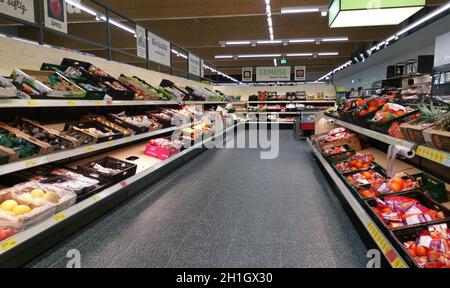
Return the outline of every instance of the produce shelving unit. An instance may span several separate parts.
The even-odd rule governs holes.
[[[26,169],[54,162],[72,157],[79,156],[90,153],[96,152],[107,149],[116,147],[125,144],[152,137],[174,131],[178,129],[192,126],[192,124],[187,124],[180,127],[176,126],[145,133],[110,141],[97,144],[83,146],[75,149],[58,152],[41,156],[34,157],[11,163],[2,165],[0,165],[0,175],[3,175]]]
[[[443,151],[435,149],[397,138],[368,129],[343,121],[333,118],[336,124],[351,130],[382,142],[389,144],[396,145],[400,145],[411,149],[415,151],[416,155],[428,160],[435,162],[442,165],[446,167],[450,167],[450,153]]]
[[[143,106],[166,105],[184,105],[182,104],[191,105],[225,105],[231,102],[215,101],[179,101],[181,102],[173,101],[138,101],[134,100],[126,101],[94,100],[77,100],[73,99],[55,100],[33,100],[11,99],[2,99],[0,102],[0,108],[36,108],[40,107],[44,108],[51,107],[87,107],[120,106]]]
[[[23,265],[58,242],[79,229],[88,223],[104,214],[117,205],[125,201],[138,192],[147,187],[159,179],[162,175],[166,174],[175,167],[180,166],[187,161],[203,151],[206,143],[213,141],[219,136],[225,135],[229,131],[236,128],[239,124],[235,124],[231,126],[224,128],[223,131],[206,139],[179,153],[150,167],[123,181],[100,192],[73,206],[30,228],[7,239],[0,243],[0,267],[13,267]]]
[[[403,257],[396,243],[385,235],[375,221],[370,216],[347,187],[341,178],[337,174],[330,164],[328,163],[319,150],[308,137],[307,141],[311,148],[315,157],[317,158],[324,169],[333,181],[344,198],[359,220],[363,225],[382,253],[389,264],[394,268],[408,268],[409,266]]]

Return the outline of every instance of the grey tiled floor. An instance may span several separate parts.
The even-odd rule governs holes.
[[[294,142],[291,131],[280,131],[280,156],[274,160],[260,160],[259,149],[233,149],[213,150],[204,153],[162,181],[68,239],[29,265],[39,267],[65,267],[67,260],[65,256],[68,250],[76,248],[82,253],[82,267],[364,267],[366,262],[366,250],[350,221],[313,158],[306,142]]]

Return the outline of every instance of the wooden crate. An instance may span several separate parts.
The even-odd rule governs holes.
[[[43,142],[28,135],[15,128],[10,126],[6,123],[0,122],[0,128],[9,132],[13,134],[17,137],[19,137],[37,146],[39,149],[38,155],[45,155],[53,152],[54,151],[53,146],[45,142]]]
[[[30,124],[47,132],[48,133],[53,135],[57,137],[61,140],[62,140],[64,144],[68,146],[68,149],[72,149],[76,148],[80,146],[80,142],[76,139],[72,137],[63,135],[62,136],[61,132],[44,126],[35,121],[27,119],[28,118],[21,118],[21,121],[26,122]]]
[[[426,141],[427,145],[434,147],[434,148],[448,152],[450,152],[450,132],[446,131],[444,128],[442,123],[438,124],[423,131],[423,133],[424,137]]]

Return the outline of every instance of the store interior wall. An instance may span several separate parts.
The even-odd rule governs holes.
[[[344,87],[348,90],[359,87],[368,88],[372,87],[373,82],[386,79],[387,70],[387,66],[406,61],[408,59],[416,59],[420,55],[434,55],[435,49],[435,38],[450,31],[450,14],[441,19],[417,31],[369,57],[364,63],[359,63],[348,68],[334,75],[334,84],[338,87]]]

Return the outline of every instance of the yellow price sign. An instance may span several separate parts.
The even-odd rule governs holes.
[[[101,200],[103,198],[99,195],[94,195],[92,198],[94,202],[95,203]]]
[[[88,152],[92,152],[95,151],[95,147],[92,145],[90,145],[86,148]]]
[[[68,100],[67,103],[68,106],[75,106],[76,104],[76,102],[72,100]]]
[[[36,100],[28,100],[27,102],[27,106],[30,107],[36,107],[38,103],[37,102]]]
[[[25,166],[28,168],[33,167],[38,165],[37,160],[35,159],[29,159],[31,160],[27,160],[25,163]]]
[[[396,258],[391,264],[393,268],[399,268],[397,269],[403,268],[407,268],[407,266],[398,258]]]
[[[0,244],[0,247],[6,251],[7,251],[13,248],[17,245],[17,240],[16,242],[15,238],[10,238],[4,241]]]
[[[449,155],[448,153],[428,148],[424,146],[421,146],[417,149],[416,154],[422,157],[433,161],[442,164],[446,163],[448,161]]]
[[[103,105],[103,101],[99,100],[95,100],[94,104],[97,106],[102,106]]]
[[[56,222],[60,222],[64,220],[65,218],[66,220],[66,215],[63,213],[60,213],[56,214],[53,218]]]
[[[367,228],[372,237],[375,241],[382,251],[385,254],[392,250],[392,248],[390,244],[384,239],[383,235],[381,235],[380,231],[377,229],[373,223],[369,223],[367,226]]]

